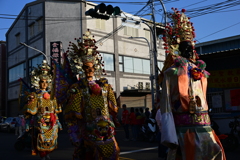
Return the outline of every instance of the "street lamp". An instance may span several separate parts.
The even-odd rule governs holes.
[[[41,51],[26,44],[22,42],[20,42],[20,44],[32,49],[36,51],[41,53],[41,54],[45,56],[47,63],[50,64],[46,54]],[[51,55],[50,58],[52,58]]]
[[[144,37],[131,37],[133,36],[129,37],[129,39],[142,39],[146,40],[147,43],[149,48],[150,62],[150,74],[151,88],[152,102],[152,106],[154,109],[154,95],[153,80],[154,79],[153,72],[153,62],[152,64],[153,61],[152,56],[153,58],[152,53],[152,52],[149,41]]]

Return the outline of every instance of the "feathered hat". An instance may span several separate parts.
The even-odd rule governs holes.
[[[48,65],[46,60],[43,60],[42,64],[39,64],[38,67],[33,67],[35,68],[31,71],[30,75],[31,79],[31,87],[36,89],[40,89],[39,86],[39,81],[44,79],[45,81],[46,79],[49,85],[48,86],[49,91],[51,88],[52,78],[51,67]]]
[[[195,30],[192,23],[188,20],[191,19],[184,14],[186,11],[187,10],[183,9],[180,11],[179,12],[177,8],[172,8],[173,11],[174,12],[169,14],[169,17],[171,21],[171,23],[168,23],[165,29],[163,39],[165,43],[164,44],[165,47],[163,48],[167,51],[164,51],[168,54],[179,56],[181,56],[181,52],[179,47],[181,43],[186,42],[191,43],[194,49],[195,43],[196,41],[194,40],[195,36]],[[197,59],[197,55],[195,50],[192,51],[194,51],[194,59]]]
[[[100,78],[102,74],[106,74],[104,68],[103,70],[104,63],[101,56],[97,50],[98,47],[95,45],[96,41],[95,42],[94,36],[92,36],[90,31],[88,29],[82,38],[76,38],[74,39],[78,42],[76,44],[72,42],[69,42],[69,47],[67,51],[67,55],[70,60],[71,70],[72,68],[73,73],[78,74],[82,77],[84,76],[84,71],[82,67],[84,63],[90,62],[94,64],[95,72],[94,70],[95,76],[96,78]]]

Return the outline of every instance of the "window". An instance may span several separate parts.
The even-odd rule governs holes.
[[[30,73],[33,69],[33,68],[38,66],[38,64],[42,64],[43,59],[43,55],[40,55],[36,57],[29,60],[29,71]]]
[[[9,69],[9,83],[17,80],[20,78],[24,78],[25,76],[25,64],[23,63],[19,65]]]
[[[30,26],[29,24],[29,31],[30,37],[34,36],[35,32],[34,34],[34,28],[35,24],[33,22]]]
[[[20,33],[18,33],[15,35],[16,39],[16,45],[17,47],[20,43]]]
[[[139,73],[139,74],[143,73],[142,60],[142,59],[137,58],[133,58],[134,72],[135,73]]]
[[[124,72],[128,72],[133,73],[133,58],[131,57],[124,57]]]
[[[103,59],[104,63],[104,69],[107,71],[114,71],[114,58],[113,54],[100,53]]]
[[[150,64],[150,60],[143,59],[142,61],[143,71],[144,74],[150,74],[150,66],[151,68]]]
[[[150,74],[150,60],[138,58],[128,57],[124,57],[124,72],[134,73],[143,74]]]
[[[162,70],[164,63],[163,61],[158,61],[158,66],[160,70]]]
[[[105,25],[106,21],[105,20],[97,19],[96,20],[96,29],[105,30]]]
[[[136,28],[128,27],[124,27],[124,35],[136,37],[138,37],[138,29]]]
[[[43,28],[43,18],[39,18],[37,21],[38,28],[38,32],[42,32]]]
[[[123,56],[119,56],[119,71],[122,72],[123,72]]]

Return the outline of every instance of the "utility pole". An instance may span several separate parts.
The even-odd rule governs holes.
[[[157,67],[158,69],[157,57],[157,53],[156,38],[156,26],[155,15],[154,0],[151,0],[152,17],[153,25],[152,32],[154,33],[152,34],[153,38],[152,36],[153,42],[153,52],[154,68],[153,66],[155,73],[154,79],[155,81],[155,87],[156,93],[155,98],[156,96],[155,102],[157,102],[156,100],[158,99],[160,95],[159,96],[159,91],[158,76],[158,71]],[[156,108],[156,106],[151,106],[154,108]],[[152,96],[154,96],[153,94]]]

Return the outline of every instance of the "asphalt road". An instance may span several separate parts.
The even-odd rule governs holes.
[[[116,130],[116,138],[120,147],[121,151],[120,156],[120,160],[158,160],[157,155],[157,143],[155,142],[151,143],[147,142],[133,141],[129,141],[127,142],[123,141],[124,137],[124,133],[121,127]],[[26,148],[22,151],[16,151],[14,148],[14,144],[16,141],[17,136],[14,135],[14,133],[10,133],[0,132],[0,160],[40,160],[39,156],[32,156],[31,154],[31,150],[28,148]],[[59,144],[58,149],[57,149],[50,155],[52,160],[71,160],[72,155],[74,148],[71,144],[69,140],[69,138],[66,132],[67,131],[60,131],[58,140]],[[235,150],[230,152],[226,152],[227,160],[239,160],[240,158],[240,147]]]

